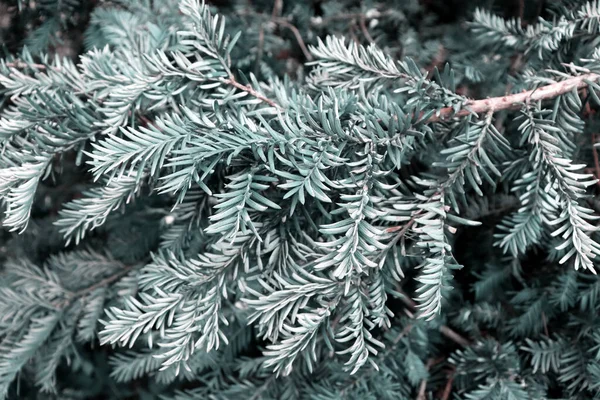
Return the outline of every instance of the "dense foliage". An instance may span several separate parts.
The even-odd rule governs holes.
[[[0,0],[0,195],[4,208],[0,252],[0,398],[81,399],[511,399],[600,399],[600,279],[596,274],[600,251],[598,229],[600,164],[595,146],[600,127],[600,1],[560,0],[517,1],[354,0],[322,1],[248,0],[202,3],[197,0]]]

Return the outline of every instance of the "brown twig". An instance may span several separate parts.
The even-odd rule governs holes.
[[[295,26],[285,19],[281,18],[273,18],[273,22],[277,24],[285,27],[291,31],[295,37],[295,38],[305,57],[308,61],[312,61],[313,57],[306,45],[299,31],[296,26]]]
[[[440,398],[440,400],[448,400],[450,396],[454,379],[454,371],[452,371],[446,384],[443,392]]]
[[[401,301],[414,313],[417,309],[417,305],[416,304],[408,294],[401,289],[403,288],[398,287],[397,286],[396,291],[402,295]]]
[[[426,396],[425,393],[427,385],[427,379],[423,379],[420,384],[416,400],[426,400]]]
[[[600,165],[598,153],[596,148],[595,145],[597,142],[597,136],[594,132],[592,135],[592,148],[594,163],[594,174],[596,179],[598,179],[598,180],[597,184],[600,185]]]
[[[6,63],[5,65],[10,68],[21,68],[21,69],[30,67],[38,69],[43,70],[47,69],[47,66],[42,64],[31,63],[29,64],[25,62],[19,60],[15,60],[17,61]]]
[[[461,110],[455,113],[452,107],[443,108],[438,113],[427,120],[427,123],[431,123],[443,121],[458,117],[463,117],[472,114],[483,114],[491,111],[494,112],[521,108],[524,103],[528,102],[545,100],[555,98],[571,91],[575,89],[579,90],[587,87],[586,81],[597,81],[600,77],[600,75],[593,73],[589,73],[558,82],[532,90],[511,95],[485,99],[468,101]]]
[[[417,218],[411,218],[405,225],[395,226],[390,227],[386,228],[386,232],[391,233],[398,231],[399,231],[398,235],[403,236],[411,227],[415,222]]]
[[[74,294],[74,298],[79,298],[84,296],[90,293],[96,289],[102,287],[106,286],[121,278],[132,270],[138,266],[134,265],[132,266],[125,266],[122,270],[98,282],[97,283],[79,291]]]
[[[270,18],[264,14],[254,12],[250,11],[245,11],[238,14],[241,16],[250,16],[261,17],[271,21],[273,23],[284,27],[290,30],[294,36],[299,46],[305,57],[308,61],[312,61],[313,59],[312,55],[308,49],[297,27],[284,18],[276,16],[275,7]]]
[[[466,339],[456,332],[447,326],[443,324],[440,328],[440,332],[445,336],[453,341],[463,347],[468,347],[470,344],[469,340]]]
[[[361,44],[359,38],[356,33],[356,20],[352,20],[348,25],[349,25],[349,34],[352,39],[352,40],[358,47]]]
[[[258,75],[258,69],[259,69],[263,54],[264,48],[264,27],[261,25],[259,33],[258,45],[258,49],[257,54],[255,66],[255,75]]]
[[[548,337],[550,337],[549,331],[548,329],[547,320],[544,312],[542,312],[541,315],[542,322],[544,330],[545,335]]]
[[[61,301],[54,305],[59,309],[63,309],[77,299],[85,296],[97,289],[101,287],[105,287],[121,278],[131,271],[139,266],[139,264],[135,265],[129,266],[123,266],[123,268],[114,274],[104,279],[99,281],[92,285],[76,292],[69,292],[68,297]]]
[[[523,26],[525,26],[527,24],[523,21],[525,8],[524,0],[518,0],[518,5],[517,9],[518,13],[518,18],[520,19],[522,27]]]
[[[411,324],[407,324],[404,329],[400,332],[398,336],[397,336],[393,339],[392,344],[393,344],[392,349],[395,348],[402,338],[408,334],[412,328],[414,326]]]
[[[233,86],[241,90],[246,92],[252,96],[268,104],[273,107],[280,109],[281,107],[277,103],[270,99],[264,96],[258,92],[249,85],[244,85],[236,81],[234,77],[230,76],[229,78],[222,79],[223,83]]]
[[[445,336],[457,344],[463,347],[467,347],[470,345],[470,341],[462,336],[452,329],[445,325],[440,326],[440,332]],[[416,303],[400,288],[397,288],[396,291],[402,295],[401,301],[414,313],[414,312],[418,311]]]
[[[276,18],[280,17],[283,9],[283,0],[275,0],[272,12],[272,19],[276,19]]]
[[[420,384],[418,394],[416,400],[427,400],[426,393],[427,383],[427,379],[423,379]],[[444,360],[443,356],[442,358],[434,359],[429,359],[426,365],[426,369],[428,370],[433,366],[439,363],[444,361]]]
[[[313,25],[323,25],[329,22],[343,20],[349,20],[347,21],[363,18],[366,20],[376,19],[388,15],[394,12],[388,9],[387,11],[378,11],[369,15],[362,13],[346,13],[334,15],[313,22]]]
[[[375,43],[374,39],[373,39],[368,30],[366,24],[366,17],[364,14],[360,14],[359,21],[359,25],[363,34],[368,41],[373,44]]]
[[[151,126],[155,126],[153,122],[148,118],[144,115],[143,114],[139,114],[138,117],[146,127]]]

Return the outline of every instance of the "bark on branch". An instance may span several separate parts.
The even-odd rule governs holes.
[[[453,108],[449,107],[443,109],[437,114],[428,119],[427,123],[446,121],[453,118],[462,117],[472,114],[484,114],[491,111],[495,112],[503,110],[519,109],[523,103],[549,99],[554,98],[567,93],[575,89],[579,90],[588,87],[587,81],[596,81],[600,79],[600,75],[593,73],[589,73],[558,82],[529,91],[506,96],[477,100],[472,100],[466,103],[463,109],[455,113]]]
[[[281,109],[281,106],[280,106],[272,100],[267,98],[258,92],[249,85],[243,85],[237,81],[232,76],[226,79],[222,79],[222,83],[228,84],[248,93],[252,96],[266,103],[275,108]]]

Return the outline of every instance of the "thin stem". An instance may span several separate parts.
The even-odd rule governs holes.
[[[452,329],[446,325],[442,325],[440,328],[440,332],[445,336],[457,344],[463,347],[467,347],[470,345],[470,341],[462,336]],[[404,292],[400,289],[396,289],[399,293],[403,295],[402,300],[412,312],[416,312],[417,308],[416,303]],[[394,339],[394,345],[407,333],[403,331],[395,341]],[[412,327],[411,325],[407,325],[407,327]]]
[[[302,37],[297,27],[292,24],[286,20],[282,18],[274,18],[273,21],[277,24],[285,27],[289,29],[293,34],[305,57],[308,61],[312,61],[313,57],[309,50],[308,50]]]
[[[309,61],[313,61],[313,57],[308,49],[297,27],[291,23],[286,19],[275,15],[275,7],[272,15],[269,19],[265,14],[258,13],[251,11],[246,10],[238,15],[245,16],[255,16],[255,17],[267,19],[274,24],[282,26],[290,30],[293,34],[306,59]]]
[[[275,0],[272,12],[272,19],[274,19],[280,17],[282,12],[283,6],[283,0]]]
[[[444,390],[440,399],[443,400],[448,400],[450,397],[451,392],[454,379],[454,375],[455,371],[452,371],[446,384]]]
[[[416,399],[419,400],[427,400],[426,392],[428,379],[426,378],[421,381],[417,397]],[[430,368],[438,363],[443,361],[445,359],[441,358],[443,359],[429,359],[426,365],[427,370],[431,369]]]
[[[138,266],[134,265],[132,266],[126,266],[121,270],[114,274],[86,288],[76,292],[74,295],[75,298],[79,298],[84,296],[90,293],[96,289],[102,287],[107,286],[112,283],[118,280]]]
[[[426,393],[425,395],[427,384],[427,379],[423,379],[420,384],[419,389],[416,400],[426,400]]]
[[[594,132],[592,135],[592,148],[594,163],[594,174],[596,179],[599,179],[597,183],[599,186],[600,184],[600,163],[598,153],[596,147],[595,147],[597,136]]]
[[[76,292],[70,292],[68,298],[61,302],[57,304],[57,308],[63,309],[68,306],[74,301],[87,295],[97,289],[101,287],[107,286],[116,281],[120,279],[128,273],[139,266],[139,264],[135,265],[125,266],[114,274],[104,279],[99,281],[92,285]]]
[[[262,59],[264,48],[264,28],[262,25],[259,32],[258,47],[258,48],[256,60],[255,65],[255,75],[258,75],[259,70]]]
[[[48,68],[46,65],[33,63],[29,64],[25,62],[19,60],[15,60],[17,61],[6,63],[5,65],[10,68],[21,68],[21,69],[30,67],[42,70],[44,70]]]
[[[359,25],[363,34],[368,41],[373,44],[375,43],[374,39],[373,39],[368,30],[366,24],[366,19],[365,15],[361,14],[359,18]]]
[[[239,83],[231,74],[229,78],[225,78],[221,80],[224,83],[235,87],[266,103],[275,108],[282,109],[277,103],[270,99],[264,96],[258,92],[249,85],[244,85]]]
[[[528,91],[511,95],[479,100],[472,100],[465,103],[463,108],[456,113],[452,107],[447,107],[442,109],[435,115],[428,119],[425,123],[431,123],[445,121],[455,118],[467,116],[471,114],[484,114],[492,111],[493,113],[504,110],[519,109],[525,103],[552,99],[569,92],[575,89],[579,90],[588,87],[587,81],[596,81],[600,79],[600,75],[593,73],[588,73]]]
[[[313,22],[313,25],[317,25],[320,26],[328,23],[333,21],[346,20],[353,20],[359,18],[363,18],[366,20],[376,19],[392,14],[393,11],[387,10],[385,11],[377,11],[373,13],[365,14],[367,13],[347,13],[339,14],[324,18],[316,22]]]
[[[463,347],[468,347],[470,344],[469,340],[466,339],[449,327],[443,324],[440,328],[440,332],[445,336],[453,341]]]
[[[517,9],[518,13],[518,17],[521,22],[522,27],[523,26],[526,25],[525,21],[523,21],[525,8],[524,1],[525,0],[518,0],[518,5]]]

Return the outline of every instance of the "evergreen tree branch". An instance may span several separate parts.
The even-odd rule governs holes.
[[[464,117],[473,114],[484,114],[490,112],[497,112],[505,110],[513,110],[521,108],[524,103],[553,99],[574,90],[580,90],[588,87],[590,82],[596,82],[600,77],[600,75],[593,73],[588,73],[561,81],[545,86],[524,92],[511,95],[497,97],[479,100],[471,100],[464,104],[463,108],[457,112],[454,108],[450,107],[443,108],[435,115],[429,118],[426,122],[431,123],[446,121],[455,118]]]

